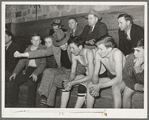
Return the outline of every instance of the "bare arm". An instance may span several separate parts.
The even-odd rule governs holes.
[[[72,55],[72,60],[71,73],[70,74],[69,81],[73,81],[75,78],[76,70],[77,64],[77,60],[73,54]]]
[[[121,82],[122,81],[122,77],[123,63],[123,56],[121,52],[119,51],[115,51],[114,54],[115,68],[116,77],[115,77],[111,80],[100,85],[100,88],[103,88],[115,85],[116,84]]]
[[[86,76],[80,79],[73,81],[73,85],[75,85],[79,83],[80,83],[91,80],[93,75],[94,66],[93,59],[94,61],[93,57],[93,53],[90,49],[88,52],[87,50],[87,54],[88,66],[88,70],[89,74]]]
[[[100,59],[100,57],[98,53],[96,51],[95,58],[95,65],[93,77],[93,84],[97,84],[99,81],[99,77],[98,76],[101,64]]]

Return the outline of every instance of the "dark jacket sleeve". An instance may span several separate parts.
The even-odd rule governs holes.
[[[89,28],[89,26],[87,24],[84,28],[84,29],[80,36],[82,39],[86,41],[86,39],[85,39],[87,35]]]
[[[11,47],[8,52],[9,52],[9,56],[10,58],[6,58],[10,60],[10,63],[8,63],[6,62],[5,68],[6,67],[5,69],[6,69],[6,71],[8,71],[12,73],[15,68],[19,60],[19,59],[14,57],[14,54],[16,51],[19,51],[20,52],[20,48],[15,43],[12,43],[12,45],[10,46]],[[7,56],[7,53],[6,53],[6,56]],[[10,59],[11,58],[11,59]]]
[[[100,29],[98,29],[98,34],[96,35],[98,35],[96,39],[108,34],[108,30],[106,24],[105,23],[101,23],[99,26]]]
[[[137,83],[135,79],[136,79],[133,71],[133,54],[130,54],[127,58],[124,69],[123,70],[123,79],[126,85],[127,86],[133,90],[134,90],[134,85]]]
[[[121,32],[119,28],[118,32],[119,38],[119,44],[118,48],[122,51],[124,51],[123,45],[124,46],[125,46],[124,39],[124,37],[122,31]]]
[[[136,76],[137,80],[139,84],[143,84],[144,86],[144,69],[141,73],[137,73]]]

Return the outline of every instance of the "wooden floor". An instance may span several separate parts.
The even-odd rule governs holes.
[[[94,108],[113,108],[113,101],[112,92],[111,88],[108,88],[101,90],[100,95],[100,97],[96,98],[95,105],[94,103]],[[26,103],[27,95],[27,84],[25,84],[20,87],[19,98],[19,102],[17,106],[18,107],[27,107]],[[143,97],[144,99],[144,94],[140,93],[135,93],[137,94],[133,95],[132,106],[134,108],[143,108],[144,101]],[[74,108],[76,102],[77,96],[77,87],[73,88],[73,89],[71,93],[71,96],[68,104],[68,108]],[[57,91],[55,106],[55,108],[60,108],[61,95],[61,91],[59,88]],[[36,106],[37,109],[39,107],[40,97],[37,93]],[[86,108],[86,104],[84,104],[83,108]],[[5,106],[8,107],[10,106]]]

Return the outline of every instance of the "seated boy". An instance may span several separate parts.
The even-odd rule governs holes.
[[[125,64],[125,57],[123,53],[117,48],[115,48],[115,43],[112,37],[108,36],[104,36],[98,39],[97,39],[95,44],[97,49],[95,56],[95,66],[92,83],[90,84],[92,84],[89,88],[87,93],[89,94],[87,100],[88,98],[89,104],[90,102],[89,107],[91,107],[92,108],[94,104],[95,98],[95,97],[99,95],[99,93],[100,89],[112,86],[121,82],[122,80],[122,71]],[[108,71],[107,73],[108,77],[99,78],[98,75],[101,68],[101,64],[102,66],[103,64]],[[115,94],[114,91],[113,94]]]
[[[114,97],[115,99],[115,108],[121,108],[121,93],[124,92],[123,95],[123,108],[131,108],[131,99],[133,94],[138,91],[144,91],[144,39],[142,39],[138,41],[137,45],[138,46],[134,48],[134,53],[129,54],[129,56],[127,57],[125,66],[123,72],[123,80],[122,82],[118,84],[113,86],[113,89],[115,92],[116,93]]]
[[[35,106],[36,94],[37,84],[39,83],[40,79],[39,79],[41,74],[45,68],[46,66],[46,58],[41,58],[33,59],[23,58],[22,60],[21,58],[14,70],[12,75],[11,75],[9,79],[11,82],[11,90],[12,88],[11,97],[11,104],[15,105],[14,106],[14,108],[17,104],[18,99],[19,87],[20,85],[27,81],[28,83],[28,90],[27,99],[27,103],[29,107],[33,107]],[[36,34],[31,37],[31,41],[32,45],[29,46],[25,51],[25,52],[34,51],[39,49],[43,49],[46,47],[40,44],[41,40],[39,35]],[[25,70],[22,69],[25,67]]]
[[[45,90],[45,85],[49,85],[49,83],[50,83],[48,79],[43,79],[48,76],[45,76],[45,72],[48,70],[50,69],[48,68],[57,68],[58,66],[55,59],[54,55],[53,54],[51,55],[46,57],[47,65],[45,70],[44,70],[42,79],[39,87],[38,91],[41,97],[40,102],[40,107],[48,107],[47,102],[48,95],[47,97],[45,93],[48,92],[50,93],[50,91],[48,91],[48,88],[46,92]],[[49,36],[44,39],[44,40],[46,48],[46,49],[52,47],[53,44],[52,41],[53,38],[50,36]]]

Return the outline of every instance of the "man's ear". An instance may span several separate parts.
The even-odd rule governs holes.
[[[108,50],[109,52],[112,51],[112,47],[109,47]]]
[[[98,17],[95,16],[96,22],[98,21]]]
[[[10,36],[9,37],[12,41],[12,36]]]
[[[81,44],[79,47],[80,51],[83,47]]]
[[[127,25],[130,25],[130,21],[128,19],[127,21]]]

